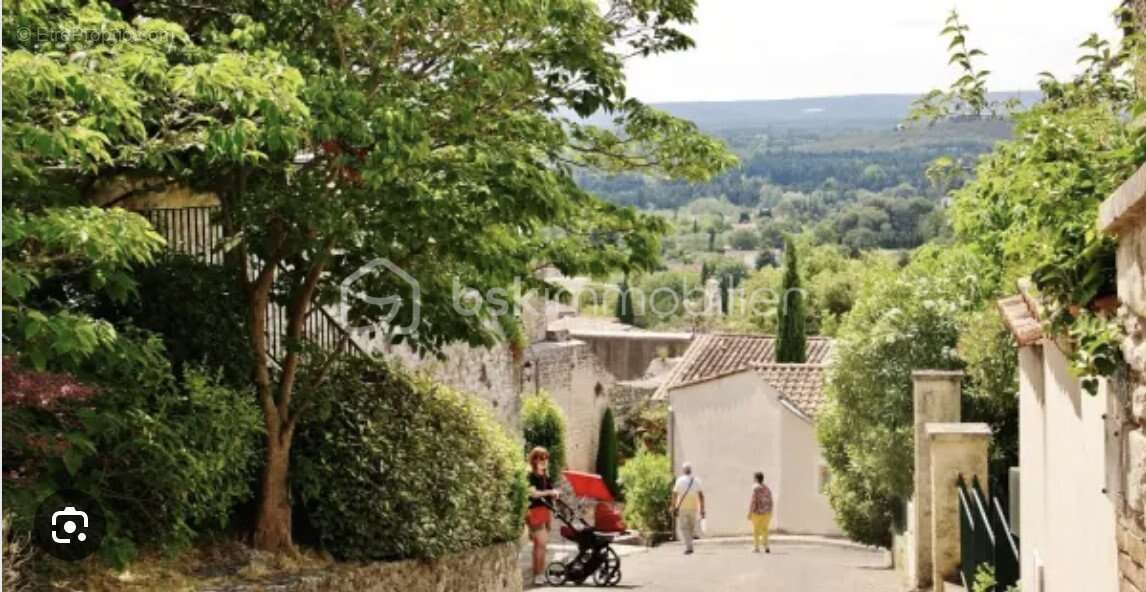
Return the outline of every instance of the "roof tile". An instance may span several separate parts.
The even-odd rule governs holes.
[[[671,389],[724,376],[762,364],[775,364],[776,337],[771,336],[736,334],[703,334],[696,337],[657,393],[657,398],[661,398]],[[808,337],[805,365],[821,365],[827,362],[831,354],[832,340],[822,337]]]

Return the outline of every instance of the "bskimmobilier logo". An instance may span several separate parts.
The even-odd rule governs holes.
[[[367,325],[385,327],[389,336],[408,335],[416,334],[421,318],[421,288],[416,278],[386,258],[376,258],[359,268],[340,283],[340,296],[339,319],[343,327],[351,327],[349,312],[352,300],[357,300],[382,310],[382,314],[368,315],[375,320]],[[367,293],[358,284],[371,274],[391,274],[406,286],[407,296],[395,294],[381,296]],[[404,304],[409,304],[410,315],[405,323],[398,325],[392,324]]]

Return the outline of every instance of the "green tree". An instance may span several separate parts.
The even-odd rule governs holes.
[[[304,321],[315,307],[335,303],[342,280],[382,256],[419,283],[421,298],[404,297],[393,311],[358,300],[343,304],[353,326],[377,326],[393,340],[429,353],[456,339],[483,346],[502,338],[488,306],[471,316],[455,315],[451,295],[455,280],[484,294],[523,278],[529,287],[543,287],[530,271],[549,264],[568,274],[650,269],[659,255],[664,221],[603,202],[576,186],[573,170],[650,172],[681,179],[704,180],[736,162],[723,146],[694,127],[626,96],[623,73],[624,59],[686,49],[693,42],[676,27],[693,20],[692,2],[618,0],[605,7],[573,0],[508,5],[477,0],[393,4],[379,0],[333,5],[294,0],[216,4],[130,3],[132,23],[109,4],[78,6],[62,1],[5,5],[5,26],[64,33],[4,38],[4,190],[40,206],[69,188],[93,188],[114,175],[147,190],[183,182],[219,196],[229,261],[237,267],[250,322],[248,331],[267,443],[253,543],[262,550],[290,549],[289,452],[301,411],[295,390],[323,382],[324,359],[307,340]],[[355,291],[373,295],[408,295],[409,285],[393,273],[360,277]],[[271,360],[269,303],[285,307],[285,354]],[[613,115],[609,127],[589,125],[582,119],[598,111]],[[96,26],[122,35],[78,36],[66,33]],[[5,265],[16,291],[33,278]],[[141,43],[118,43],[123,36],[139,37]]]
[[[759,244],[759,237],[756,232],[746,229],[740,229],[733,232],[730,239],[731,244],[735,250],[753,250],[757,248]]]
[[[533,448],[538,446],[546,448],[549,453],[549,474],[554,480],[558,479],[565,465],[566,420],[563,412],[546,391],[539,391],[524,397],[522,404],[521,419],[526,453]]]
[[[601,420],[596,463],[596,471],[602,478],[615,498],[621,494],[617,483],[618,473],[618,436],[613,413],[611,408],[606,408]]]
[[[806,315],[803,290],[798,265],[798,258],[794,241],[790,237],[785,241],[784,264],[784,274],[781,286],[776,353],[776,361],[783,363],[803,363],[806,358]]]
[[[889,545],[890,528],[904,499],[911,495],[913,438],[912,425],[911,373],[918,369],[960,369],[964,365],[956,350],[965,316],[980,307],[997,288],[998,280],[984,258],[967,249],[923,247],[902,271],[884,266],[865,276],[857,301],[838,332],[834,362],[826,390],[827,404],[817,420],[817,433],[833,475],[828,494],[840,525],[854,540],[877,545]]]
[[[1044,99],[1025,112],[1016,114],[1015,140],[1001,143],[975,167],[975,178],[953,193],[952,221],[957,238],[989,256],[993,265],[1013,277],[1029,276],[1037,290],[1043,309],[1041,315],[1052,333],[1071,339],[1071,370],[1091,393],[1097,390],[1099,376],[1111,376],[1123,362],[1118,346],[1123,329],[1115,319],[1094,312],[1097,300],[1114,294],[1114,241],[1110,236],[1093,231],[1099,204],[1146,159],[1146,135],[1142,124],[1146,106],[1129,76],[1126,66],[1141,56],[1141,37],[1132,34],[1116,46],[1093,34],[1082,43],[1084,71],[1072,80],[1061,82],[1046,74],[1040,84]],[[1126,26],[1131,13],[1118,11]],[[963,59],[958,50],[952,56],[953,62]],[[966,28],[956,27],[956,33],[961,36]],[[942,110],[933,117],[950,115]]]

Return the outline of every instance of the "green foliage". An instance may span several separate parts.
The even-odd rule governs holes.
[[[190,543],[197,534],[222,529],[235,505],[251,497],[250,483],[258,462],[259,413],[250,394],[224,387],[213,373],[187,367],[181,379],[175,377],[157,339],[127,334],[120,337],[121,356],[117,365],[93,368],[83,379],[97,388],[96,396],[80,401],[63,401],[50,407],[5,405],[5,467],[10,471],[5,480],[6,507],[13,511],[17,530],[28,530],[38,501],[56,489],[75,488],[95,497],[107,513],[108,535],[102,550],[107,561],[122,566],[141,546],[176,547]]]
[[[606,408],[601,420],[596,463],[596,471],[603,479],[612,494],[616,497],[620,495],[620,489],[617,483],[618,475],[617,471],[619,459],[618,452],[618,437],[613,413],[611,408]]]
[[[1113,239],[1095,229],[1096,208],[1146,157],[1143,127],[1123,117],[1128,112],[1136,115],[1142,102],[1128,76],[1125,66],[1140,57],[1140,37],[1128,34],[1117,49],[1094,34],[1082,43],[1084,72],[1070,82],[1059,82],[1046,73],[1040,86],[1045,98],[1026,112],[1015,115],[1017,139],[1001,144],[975,168],[975,179],[955,193],[954,226],[959,238],[989,255],[993,264],[1013,277],[1029,275],[1037,289],[1050,333],[1069,337],[1078,346],[1071,351],[1072,370],[1092,394],[1097,389],[1097,377],[1112,375],[1120,364],[1117,349],[1121,329],[1108,315],[1091,313],[1096,299],[1113,293]],[[969,72],[953,87],[952,96],[976,113],[995,106],[985,103],[985,86],[968,61],[982,52],[966,51],[963,36],[966,30],[953,12],[944,34],[952,34],[953,60]],[[935,171],[935,180],[951,177],[953,166],[939,162],[944,169]],[[952,116],[951,111],[939,109],[925,115],[933,119]]]
[[[947,48],[950,54],[949,64],[957,64],[961,74],[946,91],[938,89],[932,90],[914,103],[909,119],[914,121],[923,120],[933,121],[947,118],[968,117],[975,118],[1004,116],[1016,106],[1017,101],[994,101],[989,98],[986,80],[991,71],[977,69],[974,65],[974,58],[987,56],[984,51],[968,47],[966,38],[970,28],[961,21],[956,10],[952,9],[940,34],[951,38]]]
[[[858,258],[848,258],[838,245],[813,244],[806,236],[795,237],[798,253],[797,267],[805,289],[803,301],[805,312],[807,334],[834,335],[844,315],[851,310],[865,276],[887,269],[892,265],[892,257],[882,253],[868,253]],[[739,287],[742,303],[723,322],[727,330],[776,334],[778,330],[779,306],[781,302],[783,274],[781,268],[765,267],[749,275]]]
[[[737,229],[732,234],[730,240],[730,244],[734,249],[741,250],[755,250],[759,245],[759,237],[756,232],[748,229]]]
[[[911,494],[912,406],[911,372],[918,369],[957,369],[963,365],[955,353],[964,316],[977,308],[995,289],[995,280],[983,272],[987,261],[965,249],[923,248],[902,271],[882,270],[867,276],[854,307],[846,317],[837,337],[835,359],[826,391],[827,403],[817,422],[817,433],[833,475],[828,494],[842,528],[853,538],[865,543],[886,545],[898,504]]]
[[[642,449],[662,455],[667,453],[667,429],[668,417],[667,406],[662,402],[644,400],[634,406],[626,416],[618,431],[618,446],[620,458],[627,460],[632,458]]]
[[[804,304],[804,293],[799,275],[798,258],[794,241],[790,238],[785,242],[783,281],[781,285],[779,315],[778,322],[779,326],[776,349],[776,361],[782,363],[804,363],[806,355],[806,318]]]
[[[113,347],[118,336],[113,326],[67,305],[79,294],[97,294],[121,303],[134,294],[135,282],[131,275],[133,266],[149,264],[163,241],[140,216],[118,209],[106,210],[89,207],[54,208],[32,213],[6,207],[3,216],[3,323],[6,353],[18,352],[33,368],[46,369],[53,359],[64,358],[73,366]],[[73,293],[49,298],[45,293]]]
[[[994,572],[994,567],[988,563],[980,564],[974,576],[974,580],[972,583],[972,592],[993,592],[997,583]]]
[[[543,390],[524,396],[522,403],[521,420],[526,454],[533,448],[539,446],[546,448],[549,453],[549,475],[555,480],[560,479],[561,472],[565,467],[566,420],[564,413],[548,393]]]
[[[684,271],[663,271],[643,275],[638,281],[640,300],[636,302],[640,312],[635,321],[637,325],[644,328],[663,328],[679,326],[685,323],[690,312],[699,311],[702,305],[699,301],[702,297],[703,280],[694,272]]]
[[[655,453],[643,448],[620,468],[620,483],[625,493],[624,519],[634,528],[646,533],[670,532],[672,518],[670,509],[673,480],[672,470],[668,457],[663,454]]]
[[[484,407],[470,396],[380,362],[347,359],[321,386],[303,393],[314,412],[301,424],[293,454],[295,491],[322,546],[341,558],[363,560],[439,557],[449,553],[515,540],[520,536],[526,497],[525,469],[517,445]]]
[[[474,315],[456,315],[452,294],[455,281],[484,294],[507,289],[522,277],[530,289],[545,287],[532,271],[549,264],[569,275],[652,269],[660,256],[660,237],[668,227],[662,219],[605,203],[574,184],[574,169],[644,173],[685,180],[704,180],[736,164],[735,156],[690,124],[627,97],[623,58],[687,49],[692,41],[678,28],[693,21],[693,2],[620,0],[607,11],[580,0],[504,4],[479,0],[400,3],[376,0],[332,6],[305,1],[235,2],[225,5],[142,2],[130,4],[131,22],[113,5],[50,0],[4,5],[4,30],[29,29],[32,36],[4,36],[4,193],[8,203],[32,212],[110,184],[143,191],[184,183],[220,196],[228,248],[240,262],[257,256],[261,272],[240,274],[251,321],[258,324],[269,302],[287,305],[287,333],[299,333],[305,311],[337,300],[340,281],[381,256],[413,275],[421,287],[421,299],[403,298],[396,312],[359,300],[343,303],[352,325],[410,326],[419,313],[418,331],[390,335],[424,353],[438,351],[451,341],[488,346],[506,337],[495,319],[503,308],[485,300]],[[319,365],[307,343],[290,340],[278,375],[255,374],[270,450],[286,451],[298,417],[291,406],[299,369]],[[378,272],[359,279],[354,290],[373,295],[407,294],[407,279]],[[279,551],[290,545],[283,514],[256,530],[256,544]],[[251,356],[257,369],[267,365],[268,336],[252,330]],[[279,470],[265,472],[264,494],[285,500],[285,477]],[[613,119],[607,127],[584,123],[598,111]]]
[[[123,303],[103,302],[96,308],[96,314],[117,324],[128,324],[158,333],[163,339],[167,355],[179,375],[185,367],[200,365],[218,370],[225,383],[244,390],[249,388],[253,369],[253,360],[250,351],[246,312],[238,281],[229,267],[211,265],[187,256],[172,255],[137,271],[133,278],[137,285],[138,297]]]
[[[987,302],[980,309],[966,316],[963,321],[957,345],[957,353],[965,364],[965,378],[963,420],[970,422],[985,422],[992,427],[990,470],[992,476],[1004,475],[1009,468],[1018,465],[1018,359],[1014,337],[997,310]]]
[[[1016,140],[1002,143],[975,168],[975,179],[954,194],[953,223],[959,239],[973,245],[1012,277],[1030,275],[1043,308],[1042,316],[1051,333],[1070,337],[1080,346],[1072,352],[1072,369],[1092,393],[1097,384],[1094,377],[1111,375],[1120,363],[1117,348],[1120,331],[1115,320],[1091,312],[1097,298],[1114,293],[1114,240],[1096,228],[1097,206],[1146,159],[1146,142],[1141,129],[1129,125],[1123,114],[1132,107],[1135,97],[1130,81],[1119,74],[1132,49],[1132,42],[1112,53],[1104,41],[1093,38],[1084,43],[1086,71],[1075,80],[1063,83],[1047,77],[1042,84],[1045,100],[1016,117]]]

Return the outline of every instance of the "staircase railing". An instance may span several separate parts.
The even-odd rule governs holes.
[[[169,251],[193,257],[210,264],[221,265],[224,260],[222,227],[212,219],[221,212],[218,206],[205,207],[167,208],[142,210],[138,212],[150,221],[157,232],[166,239]],[[321,351],[356,354],[365,354],[364,350],[337,320],[324,307],[312,307],[305,317],[303,328],[303,338]],[[287,353],[286,332],[288,322],[286,307],[270,301],[267,306],[267,330],[268,354],[276,364],[280,363]],[[260,267],[255,261],[251,269],[256,270]]]
[[[992,592],[1001,592],[1018,582],[1020,560],[1018,539],[1011,531],[1003,509],[997,498],[992,497],[989,501],[983,494],[977,477],[972,477],[969,484],[963,475],[959,475],[956,483],[959,499],[961,563],[960,574],[964,588],[971,590],[981,566],[990,566],[994,574],[995,586]]]

